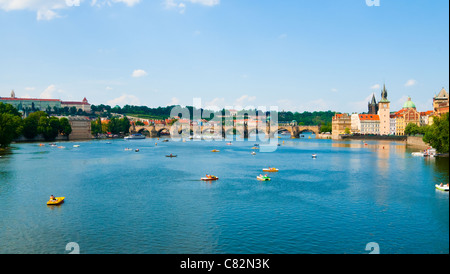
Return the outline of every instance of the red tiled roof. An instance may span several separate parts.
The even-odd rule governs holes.
[[[379,115],[371,114],[360,114],[359,116],[360,120],[371,120],[376,121],[374,120],[379,120]]]
[[[61,104],[76,105],[88,105],[90,104],[86,102],[82,102],[68,101],[61,101]]]
[[[429,115],[433,113],[433,111],[429,110],[431,111],[421,112],[420,111],[420,115],[423,116]]]

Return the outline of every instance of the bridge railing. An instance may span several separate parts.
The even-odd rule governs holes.
[[[279,121],[278,126],[291,126],[291,123],[289,122],[280,122]]]

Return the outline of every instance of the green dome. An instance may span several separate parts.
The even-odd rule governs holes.
[[[415,110],[416,106],[416,105],[412,102],[410,96],[403,106],[404,109],[409,108],[414,108]]]

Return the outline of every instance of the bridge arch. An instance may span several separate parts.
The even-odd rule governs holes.
[[[255,128],[250,128],[249,127],[248,132],[249,137],[251,134],[257,133],[255,134],[265,133],[264,130],[257,127],[253,127]]]
[[[227,136],[232,135],[230,136],[234,135],[239,136],[242,134],[239,130],[232,127],[230,127],[225,130],[225,135]]]
[[[165,127],[162,128],[158,130],[157,131],[157,137],[160,137],[161,136],[161,132],[162,133],[165,131],[171,135],[170,129]]]
[[[292,127],[280,126],[279,126],[276,132],[278,134],[282,132],[288,132],[292,135],[290,136],[294,135],[294,133]]]
[[[147,136],[150,136],[151,134],[149,130],[150,129],[143,127],[145,128],[139,128],[141,129],[137,130],[137,132]]]

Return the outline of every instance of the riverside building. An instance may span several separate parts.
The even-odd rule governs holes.
[[[91,110],[91,106],[85,97],[81,102],[75,101],[62,101],[59,99],[50,99],[28,98],[17,98],[13,89],[9,97],[0,97],[0,102],[12,105],[21,112],[25,113],[37,111],[53,111],[56,109],[67,107],[69,108],[74,107],[79,110],[89,113]]]

